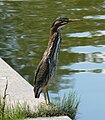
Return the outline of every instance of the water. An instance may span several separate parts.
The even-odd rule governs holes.
[[[34,72],[42,56],[45,49],[46,49],[49,36],[50,27],[53,21],[57,17],[61,15],[72,18],[83,19],[83,21],[75,23],[71,23],[62,29],[62,38],[63,38],[61,50],[59,58],[59,63],[57,68],[57,72],[55,76],[51,82],[49,86],[50,96],[53,100],[66,94],[70,91],[75,91],[80,98],[80,102],[79,109],[77,116],[78,120],[105,120],[105,102],[104,104],[105,98],[105,78],[104,80],[105,74],[105,0],[83,0],[85,1],[79,0],[70,0],[72,1],[64,0],[53,1],[45,0],[37,0],[34,2],[0,2],[0,56],[18,72],[30,83],[33,85]]]

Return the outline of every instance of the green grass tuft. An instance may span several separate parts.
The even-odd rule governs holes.
[[[5,108],[3,108],[3,104],[4,104],[2,101],[2,99],[0,99],[0,120],[19,120],[19,119],[23,120],[28,117],[36,118],[37,117],[46,117],[66,115],[70,117],[72,120],[76,120],[75,119],[76,116],[79,103],[79,101],[76,96],[75,93],[71,93],[73,94],[69,94],[68,96],[64,95],[63,99],[57,102],[55,102],[50,105],[46,105],[43,103],[36,109],[33,111],[30,110],[29,106],[25,105],[25,103],[22,107],[19,103],[14,109],[14,107],[10,108],[10,107],[5,106]],[[4,111],[1,110],[5,109],[4,110]]]

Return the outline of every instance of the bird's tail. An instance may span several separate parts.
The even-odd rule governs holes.
[[[42,90],[41,88],[34,87],[34,92],[35,98],[39,98],[40,96],[40,92],[41,94]]]

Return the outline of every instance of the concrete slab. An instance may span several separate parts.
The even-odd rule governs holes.
[[[18,103],[24,104],[22,103],[24,103],[30,106],[31,109],[34,109],[34,106],[38,106],[41,102],[44,102],[44,99],[42,95],[39,99],[35,99],[33,89],[33,87],[13,69],[3,60],[0,57],[0,96],[3,96],[3,93],[5,89],[6,83],[7,79],[8,80],[8,84],[7,93],[8,94],[6,98],[7,104],[11,105],[10,104],[16,105]]]
[[[36,118],[28,118],[25,120],[72,120],[67,116],[60,116],[58,117],[46,117],[40,118],[42,117]]]
[[[33,87],[23,78],[12,68],[3,60],[0,57],[0,95],[2,98],[6,85],[7,80],[8,82],[7,94],[8,94],[6,98],[6,104],[9,105],[16,105],[17,103],[21,103],[19,104],[23,105],[23,103],[28,104],[32,111],[33,110],[35,105],[37,107],[40,103],[45,102],[43,97],[42,95],[39,99],[35,99],[34,96]],[[42,117],[36,118],[28,118],[24,120],[72,120],[69,117],[65,116],[61,116],[59,117],[46,117],[40,118]]]

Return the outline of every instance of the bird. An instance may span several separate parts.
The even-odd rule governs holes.
[[[70,22],[74,22],[79,20],[81,19],[71,19],[64,17],[58,17],[53,23],[50,30],[50,35],[49,39],[48,46],[43,55],[41,61],[40,61],[35,73],[34,82],[34,92],[35,98],[39,98],[41,93],[43,92],[44,93],[44,97],[46,104],[51,104],[48,92],[48,86],[49,82],[54,74],[56,70],[56,68],[58,61],[58,57],[60,50],[62,38],[61,35],[61,27],[65,25]]]

